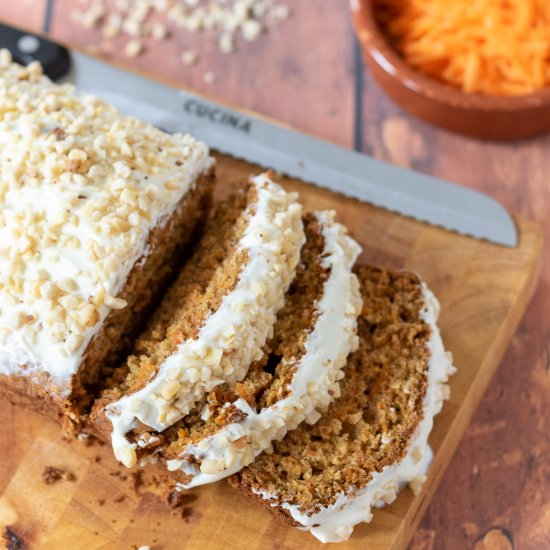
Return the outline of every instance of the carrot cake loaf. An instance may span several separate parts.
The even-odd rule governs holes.
[[[433,417],[441,410],[443,401],[449,397],[449,390],[445,383],[454,371],[450,354],[445,352],[436,324],[439,306],[435,298],[416,275],[362,266],[357,269],[364,301],[363,309],[358,321],[359,348],[350,358],[345,369],[346,376],[340,383],[341,395],[314,426],[304,424],[273,445],[273,451],[259,456],[256,461],[231,478],[231,482],[262,503],[271,511],[301,528],[308,530],[322,542],[335,542],[348,539],[357,523],[370,521],[372,507],[392,502],[403,485],[407,483],[415,493],[423,483],[432,455],[427,441],[433,424]]]
[[[14,402],[30,406],[57,417],[78,421],[79,413],[89,404],[95,384],[138,329],[151,304],[166,288],[197,228],[206,220],[213,184],[213,161],[206,146],[188,136],[167,134],[133,118],[122,116],[117,110],[91,95],[77,95],[72,87],[55,85],[43,75],[39,64],[33,62],[25,68],[13,63],[9,52],[1,50],[0,61],[0,393]]]
[[[269,173],[250,179],[246,186],[221,205],[209,223],[193,255],[155,313],[146,331],[138,340],[132,355],[112,380],[103,397],[94,407],[91,420],[104,435],[110,434],[115,456],[128,467],[136,463],[137,435],[149,427],[160,433],[190,412],[197,402],[219,385],[236,383],[244,378],[252,362],[260,360],[267,337],[271,336],[277,313],[284,303],[284,296],[293,278],[305,238],[301,216],[301,207],[296,201],[296,195],[287,193],[270,179]]]
[[[305,215],[304,224],[306,238],[296,275],[285,297],[284,307],[279,312],[272,337],[268,340],[263,357],[252,365],[244,381],[218,386],[187,416],[161,434],[142,433],[138,439],[140,447],[156,449],[167,462],[168,469],[175,472],[178,479],[177,488],[187,488],[216,481],[232,474],[249,464],[275,440],[280,440],[288,430],[296,428],[302,421],[313,423],[321,416],[317,409],[325,409],[338,392],[338,384],[349,353],[357,348],[357,319],[362,305],[357,278],[352,269],[360,250],[359,244],[346,235],[345,227],[334,222],[334,212],[317,212]]]

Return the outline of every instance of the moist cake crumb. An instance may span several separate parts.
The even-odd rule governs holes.
[[[431,456],[427,440],[434,417],[449,394],[445,382],[454,371],[449,354],[445,353],[435,324],[438,308],[437,301],[415,274],[388,271],[361,265],[357,271],[361,283],[364,302],[358,325],[360,343],[358,350],[349,359],[341,385],[341,395],[313,427],[304,424],[273,445],[273,451],[262,455],[253,463],[231,479],[232,483],[263,503],[271,511],[291,521],[305,526],[324,543],[347,539],[356,523],[371,520],[370,508],[377,502],[392,502],[402,482],[409,482],[414,491],[423,480]]]
[[[333,219],[331,212],[314,212],[303,217],[306,237],[295,277],[286,295],[283,308],[279,311],[272,336],[265,345],[263,356],[251,366],[244,380],[218,386],[205,397],[190,414],[160,434],[154,434],[155,444],[143,446],[161,454],[171,472],[177,472],[184,488],[212,482],[232,474],[250,462],[268,446],[302,421],[314,422],[318,418],[317,407],[326,407],[337,391],[337,381],[347,356],[357,345],[356,320],[361,304],[356,276],[351,271],[360,248]],[[326,339],[329,334],[334,338],[334,345],[326,346]]]
[[[168,492],[166,500],[169,507],[174,509],[181,508],[184,504],[186,500],[186,495],[179,491],[173,489]]]
[[[274,336],[264,345],[264,353],[260,361],[252,364],[246,377],[233,385],[224,384],[217,387],[201,401],[191,415],[181,420],[164,433],[163,441],[171,442],[165,452],[166,457],[176,457],[187,444],[196,442],[204,437],[214,433],[227,424],[242,421],[247,415],[232,404],[242,397],[256,412],[284,397],[284,392],[294,373],[294,363],[281,365],[282,356],[293,357],[298,360],[304,352],[305,341],[316,316],[316,301],[320,298],[324,281],[328,275],[320,266],[319,259],[323,249],[324,241],[312,216],[306,216],[304,226],[306,238],[295,278],[289,290],[285,304],[278,314],[276,323],[273,330]],[[205,421],[200,417],[205,406],[209,411],[208,417]],[[296,334],[301,336],[296,340],[291,337]]]
[[[276,487],[279,500],[299,504],[303,511],[334,504],[338,494],[367,484],[373,472],[383,461],[390,462],[400,457],[422,415],[422,402],[427,382],[426,371],[429,354],[427,345],[431,329],[420,320],[419,313],[423,303],[419,284],[413,277],[378,277],[374,271],[369,277],[362,277],[364,303],[359,322],[360,347],[351,357],[345,370],[346,375],[341,382],[341,396],[317,424],[290,432],[283,441],[274,444],[274,454],[263,455],[243,473],[243,478],[253,474],[257,479],[256,483],[269,490]],[[397,441],[398,445],[383,444],[384,436],[388,441]],[[410,391],[403,391],[406,379]]]
[[[130,478],[132,482],[132,488],[136,495],[141,495],[140,490],[145,486],[145,482],[143,478],[143,470],[138,470],[130,473]]]
[[[45,484],[53,484],[62,479],[72,482],[76,481],[76,476],[71,472],[65,469],[52,466],[46,466],[42,473],[42,479]]]
[[[134,347],[134,351],[123,366],[109,379],[102,398],[93,407],[91,418],[98,431],[111,438],[116,457],[128,467],[137,461],[141,448],[157,443],[156,438],[146,434],[148,427],[160,432],[179,420],[207,393],[224,382],[230,383],[240,380],[245,376],[250,364],[262,355],[261,349],[275,321],[275,315],[283,303],[284,294],[292,279],[304,239],[300,207],[296,201],[296,195],[287,193],[270,179],[270,174],[263,174],[252,179],[231,198],[220,205],[214,217],[209,223],[198,246]]]

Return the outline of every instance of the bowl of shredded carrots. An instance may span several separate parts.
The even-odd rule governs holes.
[[[372,73],[389,95],[405,109],[433,124],[474,137],[490,139],[515,139],[550,131],[550,0],[351,0],[354,22],[365,60]]]

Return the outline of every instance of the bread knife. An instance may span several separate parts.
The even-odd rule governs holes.
[[[396,166],[310,136],[249,112],[226,106],[188,91],[168,86],[122,69],[106,62],[63,47],[41,37],[0,24],[0,47],[9,48],[16,61],[26,64],[33,60],[42,62],[46,75],[59,82],[71,82],[80,91],[95,95],[114,105],[122,112],[139,118],[170,132],[188,133],[205,142],[214,150],[259,165],[346,196],[449,230],[509,247],[517,247],[518,237],[514,220],[504,207],[485,194],[430,176]]]

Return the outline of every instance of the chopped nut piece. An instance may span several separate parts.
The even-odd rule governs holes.
[[[246,20],[241,27],[243,36],[247,41],[254,41],[259,37],[262,32],[262,25],[258,21],[254,20]]]
[[[196,63],[198,58],[197,54],[194,52],[190,50],[185,50],[181,55],[181,61],[186,65],[192,65]]]
[[[138,40],[131,40],[126,44],[125,49],[125,54],[129,57],[136,57],[142,53],[144,48],[143,43]]]
[[[86,327],[90,327],[95,325],[99,320],[99,314],[95,308],[92,304],[86,304],[83,308],[78,314],[78,320],[81,326]]]
[[[166,383],[161,389],[161,395],[165,400],[169,400],[179,391],[180,387],[181,387],[179,383],[175,381],[171,381],[173,382]]]
[[[151,34],[154,39],[158,41],[164,40],[168,35],[168,31],[166,27],[162,24],[157,22],[153,24],[151,30]]]
[[[6,49],[1,49],[0,52],[0,67],[5,68],[7,68],[12,62],[12,56],[10,51]]]
[[[111,14],[108,18],[106,23],[102,29],[102,33],[105,38],[113,38],[117,36],[120,32],[122,25],[122,19],[120,15],[116,14]]]
[[[203,79],[206,84],[211,84],[215,82],[215,76],[213,72],[209,71],[203,75]]]
[[[220,50],[224,53],[230,53],[234,51],[233,35],[232,37],[232,35],[227,33],[228,34],[222,34],[220,37],[219,42]]]
[[[65,348],[69,353],[73,353],[77,351],[81,346],[83,342],[83,337],[77,334],[72,334],[67,340],[65,344]]]
[[[104,299],[104,303],[108,306],[114,309],[122,309],[127,306],[127,302],[125,300],[118,298],[112,297],[108,295],[106,295]]]

